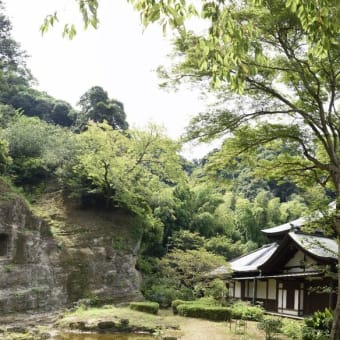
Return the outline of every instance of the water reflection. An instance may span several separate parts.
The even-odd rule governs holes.
[[[156,339],[154,337],[149,335],[133,334],[123,334],[119,333],[111,334],[94,334],[74,333],[62,333],[53,338],[56,340],[152,340]]]

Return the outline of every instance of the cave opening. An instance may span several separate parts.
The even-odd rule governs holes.
[[[7,234],[1,233],[0,234],[0,257],[2,256],[6,256],[8,252],[8,246],[9,236]]]

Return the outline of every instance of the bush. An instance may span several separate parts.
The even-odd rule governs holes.
[[[231,308],[232,312],[232,318],[235,319],[240,319],[254,321],[260,321],[263,319],[264,311],[262,307],[250,305],[248,303],[242,302],[241,301],[233,304]]]
[[[180,305],[186,304],[190,304],[193,302],[191,301],[186,301],[177,299],[173,301],[172,301],[171,305],[173,313],[174,314],[178,314],[177,306],[178,307]]]
[[[145,292],[145,298],[151,301],[159,303],[160,307],[165,308],[169,307],[170,306],[172,301],[178,296],[178,292],[176,288],[162,284],[155,284],[148,288]]]
[[[178,299],[174,300],[171,304],[172,309],[174,314],[178,314],[178,312],[177,307],[182,304],[193,304],[197,306],[205,307],[212,306],[220,306],[217,301],[210,297],[205,297],[198,300],[191,301]]]
[[[171,280],[163,279],[157,281],[159,282],[152,282],[152,278],[149,283],[148,281],[143,288],[143,293],[145,298],[149,301],[160,303],[159,304],[161,308],[166,308],[171,306],[172,301],[177,299],[186,300],[194,300],[194,295],[192,289],[184,287],[178,287],[178,285],[173,284]]]
[[[274,339],[273,334],[282,332],[281,331],[281,329],[283,325],[282,320],[277,318],[266,318],[259,322],[257,326],[258,328],[259,329],[264,331],[266,335],[266,338],[264,339],[269,340]]]
[[[211,296],[216,300],[223,302],[225,301],[228,295],[228,290],[224,281],[220,279],[214,279],[210,284],[205,290],[205,295],[210,296]]]
[[[323,312],[319,311],[315,312],[312,317],[304,319],[304,325],[302,329],[302,336],[303,340],[324,340],[329,339],[330,334],[333,320],[333,315],[330,310],[326,308]]]
[[[181,304],[177,306],[177,310],[179,315],[188,317],[201,318],[216,321],[226,321],[231,319],[231,309],[226,307],[209,306],[205,306],[193,303],[184,303],[186,304]]]
[[[155,302],[133,302],[129,304],[130,308],[130,309],[134,310],[148,313],[153,314],[157,314],[159,309],[159,304]]]
[[[300,321],[287,319],[283,319],[282,333],[288,337],[288,338],[293,340],[297,340],[301,339],[302,335],[302,322]]]

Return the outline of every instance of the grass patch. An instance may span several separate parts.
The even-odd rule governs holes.
[[[129,327],[137,326],[155,330],[154,333],[164,337],[169,336],[180,338],[184,340],[208,339],[225,340],[225,339],[232,340],[248,339],[257,340],[263,340],[265,336],[264,332],[258,329],[257,322],[247,321],[247,326],[244,333],[240,334],[236,328],[236,324],[235,320],[231,325],[227,322],[217,322],[201,319],[182,317],[177,315],[173,315],[171,310],[160,310],[158,315],[143,313],[134,311],[127,307],[114,307],[109,305],[98,308],[87,308],[89,309],[79,308],[72,312],[65,314],[63,318],[58,321],[59,328],[66,329],[70,323],[75,322],[95,323],[101,321],[129,320]],[[280,340],[288,340],[289,338],[280,334]]]
[[[177,328],[176,324],[164,317],[132,310],[128,307],[123,307],[105,306],[101,308],[91,308],[85,309],[81,307],[74,311],[66,313],[57,323],[59,327],[67,328],[70,323],[77,321],[77,322],[82,321],[90,323],[94,323],[99,320],[104,321],[112,321],[116,322],[123,319],[129,320],[129,326],[133,328],[141,328],[154,329],[154,330],[162,328]]]

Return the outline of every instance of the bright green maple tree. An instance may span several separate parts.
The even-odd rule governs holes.
[[[151,199],[155,193],[159,193],[170,185],[174,185],[184,180],[185,176],[180,165],[178,151],[179,145],[165,136],[161,129],[151,124],[147,130],[131,130],[128,135],[114,129],[106,123],[98,123],[90,122],[85,132],[75,136],[78,152],[64,170],[64,181],[71,191],[79,196],[86,195],[96,195],[103,198],[108,208],[117,207],[125,209],[129,212],[141,217],[152,226],[160,225],[160,221],[152,214]]]

